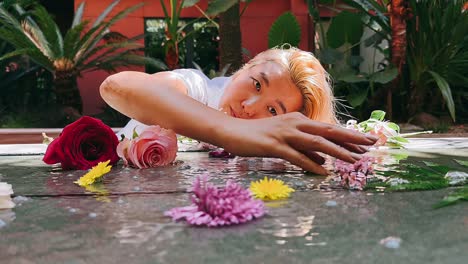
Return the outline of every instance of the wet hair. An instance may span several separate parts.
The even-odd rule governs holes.
[[[332,92],[330,79],[329,75],[312,53],[292,47],[277,47],[261,52],[244,65],[242,69],[247,69],[260,64],[271,61],[278,64],[288,71],[291,79],[294,85],[299,88],[303,97],[303,107],[301,111],[304,115],[311,119],[328,123],[336,124],[337,120],[335,112],[335,99]]]

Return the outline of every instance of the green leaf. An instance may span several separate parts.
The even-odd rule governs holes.
[[[388,127],[396,131],[396,132],[400,132],[400,128],[397,124],[392,122],[388,122],[387,125]]]
[[[373,119],[380,121],[383,121],[386,113],[384,111],[380,110],[375,110],[371,113],[370,118]]]
[[[393,80],[398,76],[398,71],[396,67],[390,67],[385,70],[380,72],[377,72],[370,75],[370,81],[379,83],[384,84],[388,83]]]
[[[463,166],[468,167],[468,161],[463,160],[459,160],[455,159],[456,162]]]
[[[363,32],[363,28],[361,22],[361,15],[358,13],[352,13],[348,11],[342,11],[335,17],[333,19],[327,32],[327,36],[328,44],[333,48],[338,48],[346,43],[353,44],[358,43],[362,36]]]
[[[364,61],[363,57],[354,55],[347,57],[347,61],[348,65],[354,68],[355,68],[359,67],[362,62]]]
[[[270,48],[278,46],[287,43],[293,46],[298,46],[301,38],[301,29],[299,24],[295,16],[290,12],[285,12],[275,20],[270,29],[268,36],[268,44]]]
[[[361,89],[357,90],[357,92],[350,93],[347,97],[347,99],[351,106],[354,107],[360,106],[365,100],[367,97],[368,92],[368,88],[364,89]]]
[[[390,139],[397,141],[398,142],[404,143],[408,143],[409,141],[405,138],[399,136],[395,136]]]
[[[309,13],[314,20],[314,21],[318,21],[320,20],[320,16],[319,11],[317,7],[315,7],[314,0],[307,0],[308,9]]]
[[[337,74],[337,75],[335,78],[340,81],[342,81],[348,83],[353,83],[366,82],[367,80],[364,75],[358,74],[357,74],[353,71],[345,71]]]
[[[208,2],[208,6],[206,12],[206,13],[211,16],[215,16],[226,11],[237,3],[238,3],[238,0],[211,0],[209,1]]]
[[[201,0],[185,0],[183,3],[182,7],[185,8],[191,7],[198,3]]]
[[[464,201],[468,201],[468,186],[466,186],[462,188],[457,190],[453,193],[447,196],[441,201],[435,205],[434,206],[436,209],[447,206],[456,204],[456,203]]]
[[[391,30],[389,19],[384,13],[388,12],[386,11],[386,5],[380,5],[374,0],[344,0],[345,3],[368,15],[371,20],[379,25],[384,31],[389,33]],[[375,12],[375,14],[372,13]]]
[[[334,64],[343,59],[343,53],[335,49],[329,48],[325,48],[325,49],[319,52],[318,56],[320,60],[323,64]]]
[[[139,136],[137,132],[136,131],[136,126],[133,130],[132,139],[134,139],[138,137]]]
[[[449,85],[447,81],[441,76],[437,73],[433,71],[428,71],[432,76],[436,82],[437,85],[446,103],[451,116],[454,122],[456,121],[455,114],[455,106],[452,95],[450,86]]]

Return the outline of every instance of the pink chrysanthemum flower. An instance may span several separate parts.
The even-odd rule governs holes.
[[[183,207],[174,208],[165,212],[165,215],[173,218],[173,220],[185,219],[191,225],[212,227],[221,226],[244,223],[254,219],[263,216],[265,212],[263,201],[253,199],[250,192],[242,187],[238,184],[231,181],[227,181],[225,188],[218,188],[207,182],[207,176],[197,177],[194,183],[193,188],[192,205]]]
[[[367,177],[374,175],[374,171],[372,165],[374,163],[375,159],[371,157],[365,156],[360,160],[353,164],[342,161],[337,159],[335,162],[335,171],[338,175],[338,180],[340,181],[341,185],[350,189],[358,190],[362,190],[366,183]]]

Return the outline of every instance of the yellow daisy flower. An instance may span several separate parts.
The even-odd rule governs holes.
[[[294,190],[288,186],[281,180],[274,179],[270,179],[265,176],[264,180],[260,180],[255,182],[251,182],[250,189],[254,196],[259,199],[266,200],[274,200],[281,199],[289,197],[291,192],[294,192]]]
[[[112,166],[110,164],[108,167],[110,160],[108,160],[104,162],[100,162],[89,171],[83,176],[73,183],[79,184],[77,185],[82,186],[86,186],[92,184],[98,179],[102,177],[102,176],[110,171]]]

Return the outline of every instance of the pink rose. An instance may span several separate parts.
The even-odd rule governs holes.
[[[139,136],[132,140],[125,138],[121,141],[117,147],[117,155],[123,159],[125,165],[140,168],[144,168],[164,166],[170,164],[175,160],[178,148],[176,135],[173,131],[162,128],[158,126],[149,126],[143,130]]]

